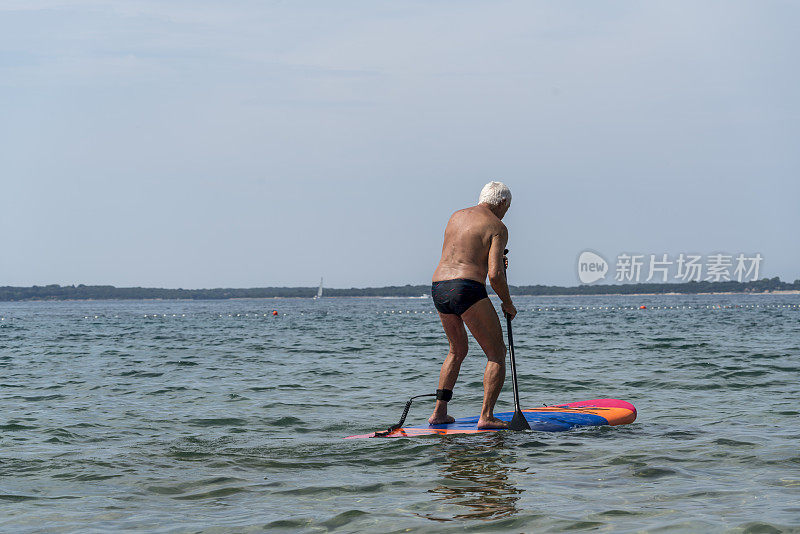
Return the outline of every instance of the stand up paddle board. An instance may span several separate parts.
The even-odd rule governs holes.
[[[532,430],[553,432],[569,430],[576,427],[609,425],[614,426],[632,423],[636,419],[637,411],[631,403],[615,399],[597,399],[549,406],[522,411]],[[344,439],[383,437],[411,437],[429,435],[471,434],[483,432],[494,432],[498,429],[477,429],[478,417],[469,417],[447,424],[397,428],[388,433],[382,432],[350,436]],[[499,420],[510,421],[515,412],[494,413]]]

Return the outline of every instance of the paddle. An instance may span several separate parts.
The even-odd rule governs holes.
[[[514,400],[514,414],[508,426],[509,429],[517,431],[524,430],[530,430],[530,425],[522,413],[520,407],[518,384],[517,379],[512,329],[512,320],[509,314],[505,314],[507,321],[507,330],[509,346],[510,362]],[[504,270],[507,280],[507,268],[504,261]],[[505,249],[504,254],[508,254],[508,249]]]

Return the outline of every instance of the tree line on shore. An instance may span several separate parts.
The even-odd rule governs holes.
[[[316,295],[317,287],[216,288],[212,289],[177,289],[80,285],[61,286],[55,284],[43,286],[22,287],[0,286],[0,301],[55,300],[109,300],[160,299],[213,300],[247,298],[310,298]],[[723,293],[749,292],[756,293],[791,290],[800,290],[800,279],[788,284],[775,277],[746,282],[729,281],[709,282],[705,281],[680,283],[651,283],[608,285],[557,286],[541,285],[511,286],[512,295],[554,296],[559,295],[585,295],[659,293],[674,293],[689,294],[718,292]],[[417,297],[430,294],[430,285],[409,285],[341,289],[325,288],[324,297]]]

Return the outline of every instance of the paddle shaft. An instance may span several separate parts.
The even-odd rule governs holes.
[[[507,321],[507,330],[509,345],[510,365],[512,377],[512,383],[514,398],[514,415],[509,425],[509,429],[514,430],[530,430],[529,424],[521,411],[520,406],[518,383],[517,378],[515,357],[513,341],[512,324],[512,317],[505,313]],[[505,259],[504,262],[504,272],[507,282],[507,267]],[[509,252],[506,248],[504,255]]]
[[[514,400],[514,412],[520,412],[520,403],[518,385],[514,350],[512,328],[512,318],[506,313],[508,339],[509,345],[510,363]]]

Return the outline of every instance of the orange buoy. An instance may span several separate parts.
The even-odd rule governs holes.
[[[638,308],[641,309],[646,309],[646,306],[644,305],[642,305]]]
[[[272,313],[273,316],[277,316],[278,314],[279,313],[275,310],[273,310]]]

